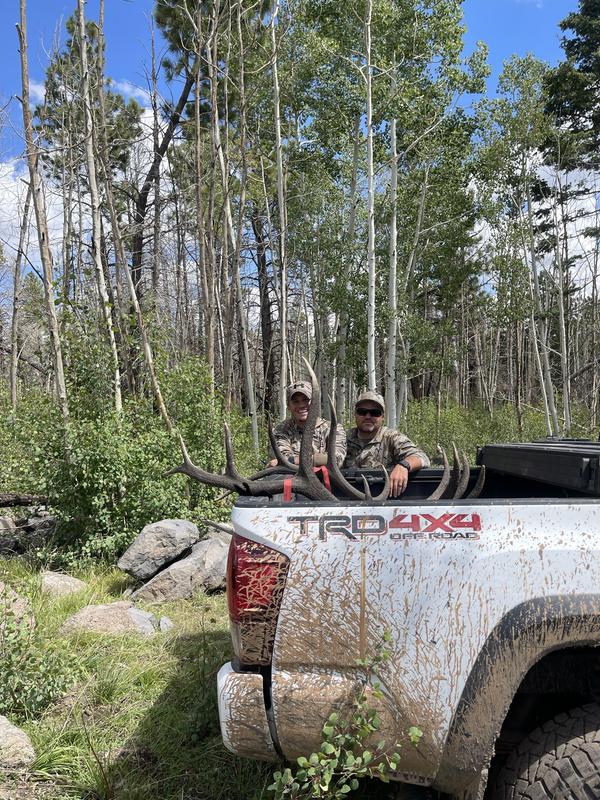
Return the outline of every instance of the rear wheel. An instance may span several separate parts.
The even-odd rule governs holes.
[[[600,796],[600,705],[592,703],[561,714],[535,730],[524,739],[508,758],[498,775],[494,788],[490,796],[492,800],[598,800]]]

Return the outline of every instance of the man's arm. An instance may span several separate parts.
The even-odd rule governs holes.
[[[346,457],[347,447],[347,440],[346,433],[341,424],[338,424],[336,431],[336,459],[338,466],[342,466]]]
[[[284,459],[293,463],[297,463],[294,460],[294,452],[292,444],[291,433],[285,420],[277,424],[274,429],[274,436],[280,451]],[[278,464],[277,459],[273,458],[269,463],[272,467]]]
[[[393,497],[397,497],[405,491],[407,485],[409,473],[417,471],[422,468],[429,466],[430,462],[426,454],[419,448],[405,435],[397,431],[391,433],[390,450],[393,466],[390,476],[391,489],[389,494]]]

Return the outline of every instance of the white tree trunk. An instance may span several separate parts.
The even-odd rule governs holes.
[[[61,343],[57,316],[53,283],[53,264],[49,241],[46,207],[40,174],[38,153],[34,143],[30,98],[27,44],[26,0],[20,0],[20,22],[17,28],[19,38],[22,85],[22,108],[26,149],[33,203],[36,219],[39,247],[43,270],[43,280],[45,304],[54,365],[56,392],[65,429],[65,450],[69,453],[69,411]]]
[[[94,264],[98,291],[109,342],[113,365],[114,399],[115,410],[119,415],[122,411],[121,378],[113,315],[104,275],[101,254],[101,222],[100,199],[97,182],[94,142],[95,138],[87,52],[87,41],[84,12],[84,0],[78,0],[77,4],[80,45],[81,71],[81,90],[84,109],[85,149],[92,215],[92,256]],[[103,87],[99,86],[98,91],[103,93]]]
[[[396,385],[397,329],[397,201],[398,179],[398,161],[396,131],[396,119],[392,118],[390,131],[391,145],[390,200],[391,205],[389,239],[389,266],[388,299],[389,320],[386,386],[386,411],[387,425],[394,429],[397,425]]]
[[[542,319],[542,308],[537,265],[537,256],[535,250],[535,243],[532,202],[530,186],[528,179],[526,183],[530,255],[533,284],[534,311],[538,319],[538,338],[541,350],[541,357],[542,379],[545,386],[548,413],[550,418],[550,427],[554,436],[558,436],[560,432],[558,418],[554,398],[554,390],[551,377],[545,326]]]
[[[238,260],[234,257],[234,281],[236,306],[238,314],[238,322],[240,326],[240,336],[242,344],[242,354],[246,395],[251,423],[254,449],[258,453],[259,447],[258,427],[252,370],[248,341],[246,314],[243,303],[243,297]],[[229,181],[220,134],[218,105],[214,104],[213,115],[212,133],[221,173],[224,198],[224,208],[231,247],[236,253],[237,247],[237,236],[234,228],[229,191]],[[212,57],[208,61],[209,80],[214,83],[217,79],[218,63],[217,56],[216,25],[215,21],[211,44]],[[215,3],[215,20],[217,12]],[[243,219],[240,215],[240,226]]]
[[[375,300],[376,278],[375,243],[375,209],[374,186],[373,135],[372,104],[371,34],[372,0],[367,0],[364,25],[365,45],[366,115],[367,143],[367,205],[368,227],[367,257],[368,273],[367,337],[367,366],[368,386],[370,390],[376,390],[375,332]]]
[[[352,170],[350,189],[350,205],[347,235],[347,248],[345,248],[345,255],[346,267],[344,275],[344,289],[348,291],[349,274],[354,262],[356,217],[358,199],[357,192],[358,166],[360,151],[360,126],[361,118],[358,114],[355,121]],[[344,304],[341,309],[337,336],[339,343],[336,359],[336,370],[337,374],[336,387],[336,412],[339,420],[343,420],[346,406],[347,382],[347,368],[345,363],[346,353],[346,345],[348,322],[348,313],[347,308]]]
[[[21,283],[21,268],[30,217],[32,189],[29,183],[27,190],[20,229],[18,249],[16,255],[13,276],[13,297],[11,327],[11,347],[10,380],[11,407],[14,412],[17,406],[18,384],[18,344]]]
[[[278,249],[279,257],[280,311],[281,341],[281,357],[279,403],[281,418],[285,417],[287,405],[285,388],[289,381],[287,326],[287,274],[286,251],[286,206],[281,127],[280,93],[278,69],[278,50],[276,36],[276,27],[279,11],[279,0],[275,0],[275,4],[272,14],[270,27],[272,59],[273,95],[275,131],[279,225]]]

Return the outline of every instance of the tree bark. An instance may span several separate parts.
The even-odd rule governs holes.
[[[11,326],[11,344],[10,379],[11,409],[16,412],[18,392],[18,371],[19,351],[18,344],[19,330],[22,259],[29,225],[32,192],[30,183],[27,190],[20,229],[18,246],[13,273],[13,296]]]
[[[113,309],[109,298],[102,264],[101,243],[102,236],[101,225],[100,197],[97,183],[96,166],[94,147],[95,136],[87,52],[87,39],[84,12],[84,0],[78,0],[77,4],[81,63],[81,90],[84,109],[85,148],[92,217],[92,253],[101,308],[109,343],[113,367],[113,384],[115,412],[119,415],[122,411],[121,378],[119,359],[115,335],[115,327],[113,319]],[[103,82],[99,87],[99,92],[103,93]]]
[[[38,235],[39,250],[43,268],[43,278],[45,305],[52,350],[56,391],[64,425],[65,449],[68,455],[69,449],[69,411],[62,351],[53,285],[53,263],[50,247],[46,208],[39,168],[39,156],[34,142],[30,100],[27,43],[26,0],[20,0],[20,23],[17,27],[20,49],[22,88],[22,108],[28,167]]]

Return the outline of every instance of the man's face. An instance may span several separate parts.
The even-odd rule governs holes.
[[[299,392],[295,392],[290,398],[288,402],[288,407],[292,417],[298,426],[303,426],[307,418],[310,404],[310,400],[303,394]]]
[[[365,437],[369,438],[375,436],[383,424],[383,412],[379,405],[373,401],[361,401],[359,405],[355,408],[355,419],[357,428]]]

